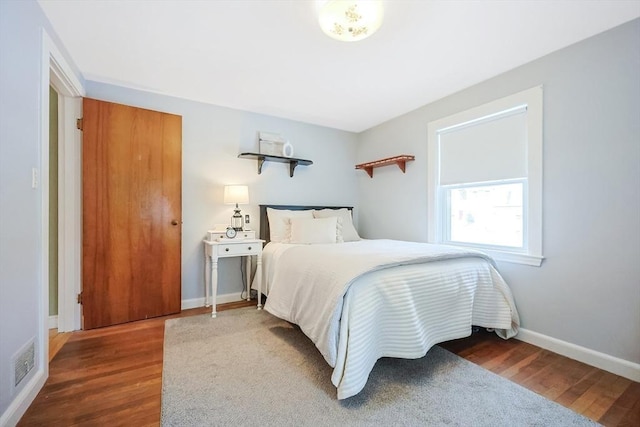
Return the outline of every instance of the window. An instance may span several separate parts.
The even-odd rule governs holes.
[[[517,182],[505,182],[488,185],[475,184],[453,187],[444,187],[442,193],[445,198],[443,205],[443,219],[445,223],[444,231],[447,233],[443,240],[448,243],[454,243],[470,244],[519,249],[524,248],[523,227],[524,223],[523,214],[524,179]]]
[[[539,266],[543,258],[541,249],[542,151],[542,87],[537,87],[428,124],[429,175],[429,242],[475,247],[480,248],[499,260]]]

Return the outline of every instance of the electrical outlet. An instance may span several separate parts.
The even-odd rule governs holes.
[[[32,168],[32,189],[37,189],[39,184],[39,178],[38,169],[36,168]]]
[[[250,218],[249,214],[245,214],[244,222],[247,224],[251,223],[250,222]]]

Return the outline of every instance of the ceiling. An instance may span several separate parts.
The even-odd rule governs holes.
[[[359,132],[552,52],[640,16],[640,0],[565,0],[475,1],[386,0],[384,24],[379,31],[364,41],[348,43],[336,41],[324,35],[317,24],[316,2],[300,0],[237,0],[233,1],[121,0],[38,0],[85,79],[102,82],[355,132]]]

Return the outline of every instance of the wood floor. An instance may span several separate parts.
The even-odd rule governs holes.
[[[50,376],[45,385],[18,425],[23,426],[121,425],[132,426],[158,426],[160,421],[162,360],[165,317],[88,331],[81,331],[65,334],[51,334]],[[640,384],[514,339],[505,341],[492,334],[482,331],[467,338],[445,343],[441,346],[487,369],[607,426],[640,426]],[[210,310],[202,308],[184,311],[175,318],[206,313]],[[218,305],[218,311],[247,306],[246,302]]]

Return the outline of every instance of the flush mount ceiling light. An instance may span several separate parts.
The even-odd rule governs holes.
[[[325,34],[337,40],[344,41],[358,41],[370,36],[379,29],[382,23],[383,15],[383,8],[382,1],[376,0],[363,0],[359,1],[349,0],[330,0],[321,5],[319,9],[319,24]]]

